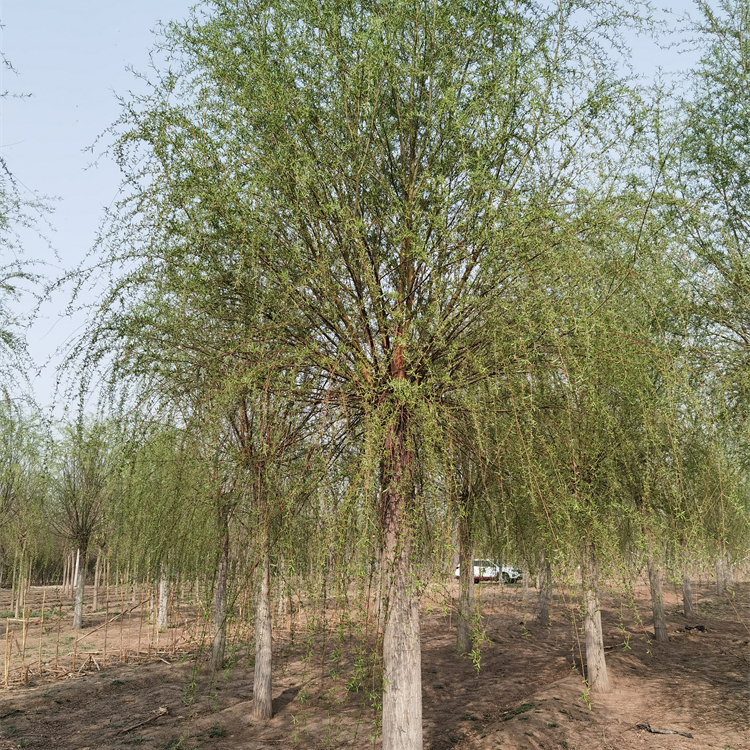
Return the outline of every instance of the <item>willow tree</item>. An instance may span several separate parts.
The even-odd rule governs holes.
[[[675,126],[674,169],[670,172],[681,229],[685,235],[686,255],[693,290],[697,349],[711,371],[707,382],[722,407],[717,413],[724,426],[735,433],[734,441],[745,447],[735,455],[747,472],[747,428],[750,399],[750,231],[747,218],[750,213],[750,61],[750,12],[744,0],[720,0],[716,3],[697,2],[701,17],[695,25],[702,57],[692,71]],[[731,544],[719,532],[717,556],[723,558]],[[717,571],[725,562],[719,559]]]
[[[472,650],[472,636],[475,623],[474,586],[474,565],[475,537],[479,511],[478,505],[484,492],[486,479],[481,470],[481,465],[471,453],[467,443],[458,446],[448,471],[453,486],[450,491],[450,500],[458,527],[459,557],[459,597],[457,627],[457,644],[459,653],[465,654]]]
[[[48,474],[44,467],[44,450],[45,436],[38,415],[26,410],[6,397],[0,400],[0,578],[4,583],[10,576],[12,588],[11,606],[17,611],[21,599],[17,593],[23,589],[23,579],[28,578],[34,558],[45,552],[49,542],[49,528],[44,521],[43,508],[48,489]]]
[[[137,399],[142,412],[166,424],[178,424],[189,462],[203,462],[208,480],[191,493],[181,520],[200,523],[214,544],[214,638],[209,666],[215,670],[223,665],[228,624],[235,593],[228,590],[231,565],[248,561],[229,559],[237,527],[243,525],[251,531],[243,541],[254,551],[257,656],[253,714],[259,719],[271,718],[271,684],[270,553],[280,534],[278,518],[303,496],[313,462],[306,454],[315,410],[304,396],[307,380],[295,370],[296,353],[277,349],[268,333],[285,312],[282,304],[269,293],[267,279],[253,261],[251,246],[252,232],[239,222],[226,220],[227,207],[237,201],[238,184],[222,170],[221,155],[226,146],[208,123],[203,137],[176,147],[170,137],[161,141],[163,123],[185,125],[183,112],[164,106],[139,112],[129,108],[122,122],[135,128],[115,146],[131,190],[110,218],[100,249],[109,268],[126,260],[124,273],[114,273],[99,303],[87,335],[81,339],[71,359],[80,367],[84,387],[102,361],[106,359],[108,395]],[[128,172],[126,155],[133,141],[148,141],[147,181],[143,172]],[[149,516],[180,513],[169,491],[153,505]],[[162,553],[180,546],[180,540],[159,543],[150,564],[158,563]],[[190,535],[189,524],[178,523],[183,541]],[[78,280],[91,272],[82,268]]]
[[[240,2],[217,0],[185,24],[168,26],[162,43],[177,66],[157,78],[150,96],[126,102],[115,148],[134,199],[124,203],[120,227],[139,226],[135,252],[153,257],[166,276],[173,272],[165,251],[184,243],[178,273],[193,284],[224,288],[228,298],[201,311],[200,337],[211,351],[182,383],[199,389],[226,324],[262,290],[265,310],[247,330],[283,369],[292,362],[306,384],[303,400],[328,424],[345,424],[362,436],[362,468],[375,492],[385,590],[383,748],[422,747],[418,582],[411,560],[421,513],[416,456],[428,461],[449,431],[456,403],[471,385],[501,374],[514,359],[519,338],[532,331],[549,286],[536,287],[536,272],[547,268],[546,285],[559,258],[576,252],[575,232],[597,233],[596,223],[565,233],[570,210],[600,190],[612,195],[616,149],[626,149],[634,128],[628,88],[616,76],[617,25],[632,21],[632,7],[584,1],[558,4],[400,1],[381,6],[375,3]],[[205,273],[202,256],[217,246],[234,265],[216,276]],[[232,339],[225,353],[240,362],[251,346]],[[167,294],[166,307],[190,305],[189,294]],[[162,333],[152,337],[150,358],[163,352]],[[141,279],[137,270],[120,290]],[[478,408],[469,401],[461,407],[470,413]],[[127,244],[126,228],[115,247]],[[189,238],[184,227],[200,227]],[[148,230],[164,244],[145,238]]]
[[[3,395],[7,395],[7,389],[17,384],[19,377],[27,383],[30,361],[26,351],[24,330],[29,321],[28,310],[35,305],[29,305],[29,297],[39,299],[39,286],[42,281],[37,263],[24,257],[20,233],[30,231],[39,234],[39,228],[49,207],[47,201],[27,189],[19,180],[5,156],[0,156],[0,374],[3,378]],[[0,63],[6,71],[17,73],[10,60],[0,52]],[[0,94],[0,101],[6,98],[29,96],[4,89]]]
[[[74,582],[75,600],[73,627],[77,629],[82,627],[87,558],[90,546],[104,521],[107,504],[111,497],[113,482],[118,466],[117,431],[105,423],[92,421],[68,428],[58,447],[58,456],[49,511],[53,525],[59,534],[77,547],[77,577]]]
[[[271,556],[280,539],[292,530],[282,526],[294,518],[309,491],[313,464],[312,451],[320,448],[320,442],[310,438],[317,426],[313,419],[314,411],[304,407],[303,400],[290,398],[289,393],[300,386],[292,372],[286,381],[279,378],[259,383],[247,378],[241,392],[225,394],[223,414],[220,420],[219,447],[223,458],[221,470],[226,482],[231,483],[233,500],[217,504],[220,534],[216,591],[216,631],[211,662],[214,669],[223,664],[227,614],[227,571],[229,560],[230,515],[240,513],[245,526],[252,530],[248,540],[253,552],[250,574],[254,583],[254,606],[255,661],[252,717],[259,720],[270,719],[272,714],[272,667]]]

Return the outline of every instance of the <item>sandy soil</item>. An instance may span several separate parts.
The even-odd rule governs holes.
[[[649,639],[649,605],[645,583],[638,582],[634,606],[625,604],[617,593],[603,597],[603,620],[612,691],[605,695],[586,695],[580,673],[580,651],[572,611],[562,595],[555,596],[549,630],[535,625],[536,590],[530,589],[525,605],[521,586],[482,585],[486,640],[482,646],[479,673],[471,659],[455,654],[454,614],[425,599],[422,620],[422,665],[425,747],[434,750],[538,750],[600,748],[616,750],[706,749],[737,750],[750,747],[750,645],[750,590],[742,583],[734,600],[716,596],[715,587],[707,582],[694,587],[698,623],[706,630],[685,632],[677,591],[667,584],[665,592],[670,643],[662,646]],[[0,689],[0,750],[20,747],[69,750],[97,750],[139,747],[170,750],[378,747],[377,716],[360,661],[363,638],[352,621],[321,633],[275,633],[274,718],[261,726],[248,721],[252,697],[252,664],[243,646],[234,653],[235,664],[212,679],[179,649],[197,641],[198,631],[181,625],[158,635],[138,618],[108,624],[108,663],[104,664],[103,627],[75,644],[65,607],[58,650],[56,620],[50,620],[42,636],[42,677],[38,675],[40,623],[34,620],[27,626],[26,672],[20,669],[20,656],[13,651],[9,687]],[[679,735],[650,734],[638,724],[692,734],[692,739]],[[103,624],[103,612],[87,614],[84,633]],[[10,633],[22,642],[23,624],[7,620]],[[42,589],[31,592],[31,610],[37,609]],[[141,658],[134,658],[137,632],[141,640]],[[72,650],[76,650],[76,670],[72,669]]]

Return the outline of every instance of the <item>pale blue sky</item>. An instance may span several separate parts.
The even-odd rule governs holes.
[[[85,151],[118,116],[119,108],[115,95],[138,89],[138,80],[126,69],[147,70],[154,38],[151,32],[159,22],[185,18],[192,3],[187,0],[137,0],[102,2],[79,0],[1,0],[0,17],[2,24],[2,49],[19,74],[3,71],[1,90],[32,95],[24,99],[5,98],[0,104],[0,149],[9,166],[23,185],[39,194],[58,197],[50,221],[54,230],[49,235],[60,259],[58,263],[45,244],[31,234],[23,235],[25,255],[55,264],[46,270],[53,277],[61,266],[69,269],[82,260],[93,243],[103,210],[116,197],[120,179],[116,166],[105,159],[91,169],[92,153]],[[68,297],[62,293],[42,307],[41,315],[28,336],[30,354],[40,366],[53,356],[53,360],[36,380],[33,388],[40,404],[47,405],[52,401],[55,379],[56,350],[79,331],[84,319],[61,319]]]
[[[59,198],[50,218],[54,231],[50,236],[61,261],[56,261],[44,244],[32,235],[24,235],[25,254],[69,269],[82,260],[92,245],[104,208],[116,198],[120,179],[116,166],[106,160],[87,170],[93,156],[85,150],[118,117],[119,109],[115,95],[138,89],[139,84],[127,67],[145,72],[154,38],[151,32],[158,22],[185,18],[192,3],[187,0],[129,0],[125,2],[88,2],[84,0],[0,0],[0,20],[3,24],[1,48],[20,74],[3,73],[0,89],[33,95],[23,100],[8,98],[0,101],[0,151],[19,180],[32,191]],[[28,336],[30,354],[40,366],[52,358],[34,384],[37,401],[44,406],[51,404],[55,380],[56,350],[81,331],[83,317],[62,318],[67,299],[62,293],[44,305],[39,318]],[[652,73],[659,64],[668,70],[684,69],[694,61],[694,56],[679,57],[675,52],[660,51],[651,41],[634,40],[634,62],[641,73]],[[692,8],[693,4],[682,0],[671,5],[677,12]],[[57,268],[50,266],[47,274],[54,275]]]

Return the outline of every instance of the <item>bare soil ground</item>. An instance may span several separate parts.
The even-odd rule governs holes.
[[[571,608],[559,591],[551,607],[552,625],[546,630],[535,624],[537,592],[530,588],[525,605],[521,586],[482,585],[485,636],[478,673],[471,658],[456,655],[453,613],[425,597],[422,620],[422,665],[425,747],[431,750],[538,750],[600,748],[616,750],[750,749],[750,648],[750,590],[740,583],[734,600],[717,596],[714,584],[694,585],[697,618],[691,623],[684,619],[676,589],[664,587],[670,640],[665,646],[651,641],[649,590],[641,580],[635,588],[635,604],[624,603],[619,594],[604,595],[602,613],[612,691],[605,695],[586,695],[580,672],[581,654]],[[56,750],[106,750],[138,747],[170,750],[259,750],[267,748],[380,748],[366,671],[358,660],[363,640],[351,623],[317,632],[275,633],[274,718],[263,725],[248,721],[252,698],[252,663],[246,647],[235,651],[233,666],[212,678],[175,648],[195,640],[181,625],[157,636],[137,618],[108,625],[108,664],[103,661],[103,626],[76,645],[67,615],[61,623],[60,646],[56,654],[56,619],[42,635],[42,677],[38,675],[40,626],[34,620],[27,627],[26,672],[21,669],[19,653],[13,650],[9,687],[0,688],[0,750],[22,747]],[[84,633],[104,624],[103,612],[87,613]],[[688,733],[693,737],[647,733],[638,724]],[[7,620],[10,640],[22,641],[23,624]],[[30,594],[32,611],[40,608],[41,588]],[[685,631],[685,624],[705,625],[705,632]],[[141,640],[141,659],[133,657],[138,632]],[[48,588],[48,596],[56,601],[56,589]],[[72,670],[72,650],[78,661]]]

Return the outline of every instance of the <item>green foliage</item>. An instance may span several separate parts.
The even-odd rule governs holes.
[[[43,557],[51,552],[51,541],[45,532],[44,505],[49,485],[49,476],[45,464],[47,438],[39,415],[6,398],[0,400],[0,564],[4,568],[22,551],[32,557]]]
[[[354,624],[340,615],[353,591],[366,603],[378,591],[374,631],[357,634],[366,645],[347,684],[376,706],[383,674],[367,639],[381,644],[395,580],[419,594],[455,546],[536,566],[542,555],[563,567],[593,553],[606,572],[623,576],[647,555],[665,559],[739,543],[748,520],[743,412],[729,420],[727,406],[740,403],[746,375],[743,145],[745,102],[725,56],[725,38],[745,50],[743,5],[726,3],[724,17],[703,9],[715,39],[697,76],[695,101],[684,105],[685,142],[665,155],[660,108],[623,76],[618,36],[627,25],[641,26],[636,5],[593,2],[531,3],[326,2],[213,0],[184,23],[163,27],[160,44],[172,63],[155,74],[149,94],[125,100],[110,150],[125,174],[123,197],[111,213],[94,265],[113,272],[91,328],[72,355],[86,389],[100,366],[107,366],[107,399],[135,415],[105,448],[93,432],[67,436],[79,474],[112,451],[120,455],[101,493],[79,489],[64,496],[98,498],[88,535],[98,533],[120,560],[152,578],[162,569],[210,580],[227,567],[231,583],[223,623],[259,564],[269,557],[279,590],[306,594],[308,641],[332,630],[330,599],[342,632]],[[478,670],[483,633],[477,610],[472,657]],[[59,483],[76,474],[61,461]],[[717,373],[703,366],[705,345]]]
[[[723,397],[728,407],[726,417],[746,423],[748,414],[748,352],[750,348],[750,263],[747,251],[750,235],[746,217],[750,209],[750,108],[747,95],[750,73],[750,19],[747,3],[737,0],[722,0],[714,7],[704,2],[698,3],[703,19],[695,25],[703,57],[691,76],[691,90],[682,103],[678,131],[680,160],[674,169],[674,186],[694,292],[697,327],[708,348],[705,353],[710,366],[723,376]]]

